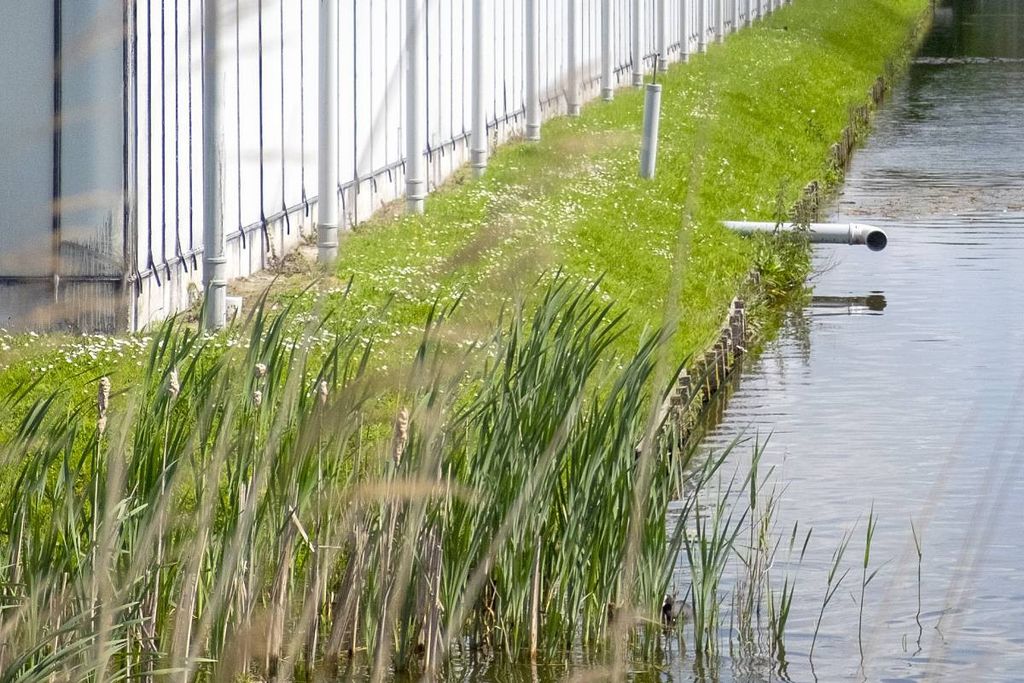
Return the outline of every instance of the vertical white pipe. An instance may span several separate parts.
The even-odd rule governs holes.
[[[708,22],[708,4],[711,0],[695,0],[697,7],[697,21],[698,43],[697,48],[700,53],[706,52],[707,46]]]
[[[655,178],[656,164],[660,115],[661,84],[650,83],[646,85],[642,141],[640,156],[640,177],[647,179]]]
[[[571,116],[578,116],[580,112],[579,69],[579,10],[579,0],[567,0],[568,4],[567,9],[568,30],[567,43],[567,60],[568,72],[566,97],[567,101],[567,113]]]
[[[714,0],[715,8],[715,38],[716,42],[721,42],[724,38],[724,19],[725,9],[724,0]]]
[[[659,72],[666,72],[668,68],[668,38],[667,15],[667,0],[657,0],[656,26],[657,38],[657,47],[658,55],[657,68]]]
[[[206,300],[204,327],[208,331],[217,331],[226,325],[226,290],[227,284],[223,209],[221,193],[222,188],[221,101],[219,64],[220,0],[206,0],[204,11],[203,54],[203,156],[204,248],[203,283]]]
[[[601,82],[602,98],[606,101],[611,101],[615,95],[612,80],[612,59],[611,0],[601,0],[601,57],[602,61]]]
[[[338,0],[319,0],[319,70],[318,74],[319,90],[318,151],[318,262],[327,266],[336,260],[338,253],[339,213],[338,198],[338,178],[339,170],[338,147],[338,109],[339,103],[337,26],[338,22]]]
[[[405,46],[406,68],[406,106],[405,117],[406,139],[406,198],[407,210],[411,213],[423,213],[426,193],[426,162],[424,155],[426,144],[426,103],[423,96],[423,85],[426,79],[425,64],[424,18],[422,14],[422,0],[406,0],[406,27]]]
[[[690,51],[690,44],[689,37],[691,32],[689,11],[690,5],[690,0],[679,0],[680,4],[680,60],[684,62],[689,61]]]
[[[488,0],[473,0],[472,12],[472,126],[470,150],[471,162],[474,177],[481,177],[486,169],[488,152],[485,103],[490,94],[485,91],[484,65],[487,46],[485,42],[484,29],[486,22],[484,14],[489,4]]]
[[[633,0],[632,5],[631,28],[631,53],[633,70],[632,79],[632,84],[636,87],[642,86],[643,80],[642,25],[642,0]]]
[[[525,0],[524,20],[525,24],[525,77],[526,139],[533,141],[540,140],[541,118],[539,95],[539,57],[537,0]]]
[[[744,25],[748,26],[752,25],[754,17],[753,16],[753,0],[745,0],[745,16]]]
[[[729,0],[731,7],[731,32],[739,31],[740,26],[740,0]]]

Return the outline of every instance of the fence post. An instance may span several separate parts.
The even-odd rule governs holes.
[[[715,4],[715,41],[721,43],[724,38],[724,12],[725,8],[724,4],[724,0],[714,0]]]
[[[602,98],[606,101],[612,101],[614,94],[612,79],[612,42],[611,19],[611,0],[601,0],[601,55],[602,61],[601,82]]]
[[[690,33],[689,0],[680,0],[680,61],[685,62],[689,60],[690,50],[689,37]]]
[[[473,0],[472,37],[472,126],[470,150],[471,162],[474,177],[482,176],[487,166],[488,148],[485,107],[487,96],[485,92],[484,66],[486,45],[484,40],[485,12],[489,2],[485,0]]]
[[[338,198],[338,175],[339,171],[337,135],[338,131],[338,45],[336,31],[338,23],[338,0],[319,0],[319,57],[318,184],[317,230],[318,244],[318,262],[323,265],[330,265],[336,260],[338,251],[339,213]]]
[[[730,0],[732,12],[732,20],[731,31],[734,32],[738,31],[740,27],[740,0]]]
[[[539,69],[537,0],[525,0],[524,20],[525,24],[525,54],[526,64],[525,68],[526,124],[526,136],[528,140],[535,141],[540,140],[541,117],[539,97],[538,71]]]
[[[643,83],[643,71],[642,34],[642,0],[633,0],[632,4],[631,29],[631,59],[633,68],[632,81],[633,86],[640,87]]]
[[[203,228],[204,244],[203,285],[206,299],[204,327],[208,331],[217,331],[226,325],[226,293],[227,281],[222,199],[221,108],[219,63],[220,0],[206,0],[203,18],[204,27],[203,38],[204,59],[203,64],[203,186],[204,218]]]
[[[567,9],[568,28],[567,45],[567,60],[568,72],[566,101],[568,116],[578,116],[580,112],[579,69],[578,39],[579,35],[578,20],[579,0],[567,0],[568,4]]]
[[[406,145],[405,173],[407,210],[411,213],[423,213],[426,193],[426,165],[424,155],[426,143],[426,103],[424,99],[422,87],[426,79],[425,64],[424,18],[421,11],[421,0],[406,0],[405,6],[406,101],[405,121]]]
[[[711,0],[695,0],[697,7],[697,18],[698,40],[697,48],[700,53],[705,52],[707,47],[708,19],[708,2]]]
[[[656,67],[659,72],[666,72],[668,68],[668,42],[667,19],[667,0],[657,0],[656,26],[657,36],[657,50],[658,54]]]

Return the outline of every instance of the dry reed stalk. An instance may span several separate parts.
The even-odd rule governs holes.
[[[536,656],[538,651],[540,622],[539,621],[540,590],[541,588],[540,572],[541,566],[541,540],[538,534],[535,538],[535,549],[533,561],[531,588],[530,631],[530,650],[531,660],[536,661]]]
[[[443,565],[442,549],[438,531],[435,525],[426,535],[425,542],[426,549],[423,573],[421,577],[420,614],[424,615],[423,635],[424,658],[424,666],[429,675],[434,675],[439,671],[441,663],[441,616],[440,587]]]
[[[388,609],[395,585],[393,561],[394,544],[402,508],[395,496],[392,487],[408,443],[409,413],[406,408],[401,408],[395,423],[395,430],[392,447],[393,473],[388,482],[389,489],[384,498],[382,517],[387,520],[384,526],[385,531],[381,539],[382,546],[381,555],[381,575],[385,580],[378,621],[377,648],[374,671],[379,672],[383,670],[387,639],[387,632],[392,619]]]
[[[284,642],[284,631],[287,612],[287,601],[289,589],[289,580],[294,560],[294,547],[297,534],[297,528],[293,521],[294,509],[289,509],[286,514],[282,534],[279,557],[270,593],[270,612],[268,621],[267,644],[265,663],[267,673],[271,681],[278,679],[278,670]]]
[[[369,537],[364,522],[356,522],[349,543],[350,552],[344,578],[339,585],[332,603],[333,619],[324,654],[325,658],[332,667],[336,666],[342,652],[353,653],[356,645],[360,599],[359,589],[363,584],[366,568],[366,554]]]
[[[322,380],[318,383],[316,393],[319,413],[318,418],[317,473],[314,517],[316,521],[312,543],[312,563],[309,594],[306,600],[307,609],[311,606],[314,610],[309,616],[309,623],[305,646],[305,661],[308,668],[312,669],[316,664],[320,627],[320,606],[323,590],[323,558],[320,540],[323,529],[323,466],[322,462],[323,454],[322,436],[323,432],[323,414],[327,406],[329,395],[329,386],[327,380]]]

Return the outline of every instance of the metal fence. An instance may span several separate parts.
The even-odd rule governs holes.
[[[0,15],[16,43],[0,49],[0,86],[7,92],[28,80],[23,102],[0,105],[0,142],[6,150],[20,138],[35,141],[0,161],[0,292],[10,292],[19,274],[36,278],[26,301],[0,303],[0,314],[14,316],[44,290],[48,301],[61,302],[49,322],[74,327],[140,327],[192,304],[201,290],[203,205],[203,34],[204,0],[59,0],[37,3],[0,0]],[[539,110],[544,119],[634,80],[636,73],[652,69],[659,51],[667,62],[678,60],[774,8],[762,0],[338,0],[335,36],[338,47],[338,193],[343,227],[355,225],[405,192],[407,164],[408,31],[421,30],[423,42],[424,149],[428,189],[433,189],[469,159],[474,104],[473,60],[481,59],[481,90],[489,148],[524,131],[529,112],[528,47],[535,42]],[[317,217],[320,4],[332,0],[220,0],[219,59],[221,217],[226,230],[227,276],[244,276],[262,269],[309,237]],[[14,124],[41,111],[54,116],[41,135],[21,133]],[[97,293],[85,286],[103,278],[112,286],[103,302],[85,305]],[[482,50],[474,51],[473,12],[484,10]],[[18,273],[25,259],[12,257],[15,243],[30,246],[32,272]],[[37,148],[53,153],[32,161]],[[531,4],[537,22],[529,29]]]

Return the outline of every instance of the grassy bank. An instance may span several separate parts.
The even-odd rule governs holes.
[[[865,102],[865,92],[888,58],[901,51],[909,27],[926,4],[921,0],[876,0],[854,3],[802,0],[665,74],[658,178],[642,182],[636,174],[642,99],[639,91],[620,89],[613,103],[590,103],[578,119],[560,118],[545,125],[540,144],[512,143],[497,150],[482,181],[456,181],[428,198],[425,217],[380,218],[360,226],[344,242],[337,276],[295,299],[300,312],[336,302],[351,279],[346,306],[332,319],[332,330],[343,331],[369,320],[377,340],[373,362],[386,368],[407,364],[431,304],[461,297],[454,342],[469,342],[491,328],[500,306],[542,272],[562,271],[584,277],[603,275],[599,294],[624,314],[628,332],[615,342],[619,351],[633,350],[643,330],[674,324],[670,354],[676,361],[706,345],[743,278],[758,261],[772,265],[769,275],[799,281],[803,266],[734,236],[715,223],[722,218],[773,219],[794,203],[805,183],[828,175],[827,150],[848,120],[848,106]],[[39,381],[38,393],[78,384],[71,377],[101,373],[130,377],[141,361],[137,345],[86,338],[52,348],[21,338],[4,342],[20,353],[0,353],[0,394]],[[282,280],[274,297],[290,299],[307,272]],[[11,419],[7,417],[0,433],[10,433]]]
[[[619,91],[614,102],[589,104],[580,118],[560,118],[545,126],[540,144],[517,143],[498,150],[483,181],[463,183],[428,198],[426,216],[370,223],[357,230],[344,244],[340,279],[353,278],[353,296],[375,310],[392,295],[395,299],[384,317],[394,330],[417,329],[431,300],[461,295],[483,311],[539,272],[556,268],[585,277],[603,276],[600,293],[620,307],[632,332],[619,343],[622,350],[633,348],[642,330],[679,317],[672,345],[678,358],[701,348],[715,332],[726,306],[758,257],[751,245],[716,225],[721,218],[772,219],[787,211],[808,181],[828,176],[828,151],[848,122],[849,106],[866,102],[866,91],[888,58],[902,49],[908,30],[926,4],[918,0],[839,3],[810,0],[787,8],[753,29],[736,34],[687,65],[675,67],[665,76],[658,178],[647,182],[636,177],[643,93],[627,89]]]

